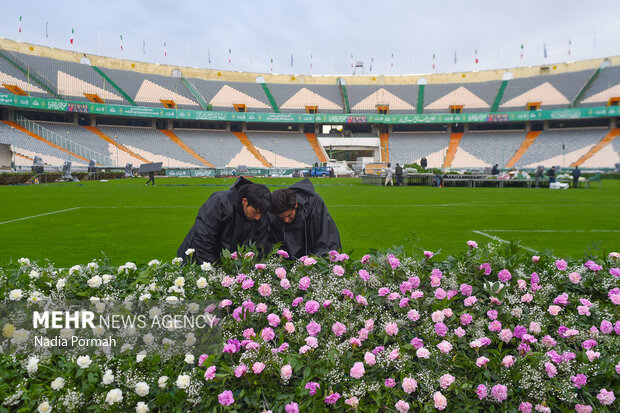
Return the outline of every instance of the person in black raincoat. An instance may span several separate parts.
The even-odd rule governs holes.
[[[282,248],[288,252],[290,256],[297,258],[308,255],[323,255],[332,250],[341,250],[341,243],[338,229],[320,195],[315,192],[314,187],[309,179],[304,179],[287,188],[277,190],[272,193],[272,206],[269,218],[274,243],[282,243]]]
[[[238,245],[249,245],[252,241],[260,248],[267,247],[269,226],[266,214],[271,206],[271,193],[265,185],[256,184],[240,176],[230,189],[213,193],[201,207],[194,223],[178,250],[176,255],[187,261],[186,251],[191,248],[195,250],[192,257],[198,265],[205,262],[214,263],[219,259],[222,250],[236,251]]]

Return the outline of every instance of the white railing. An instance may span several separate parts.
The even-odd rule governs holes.
[[[114,166],[115,164],[110,157],[87,148],[69,139],[49,130],[34,122],[18,114],[15,114],[15,122],[39,136],[63,148],[72,153],[80,156],[89,160],[93,159],[98,164],[104,166]]]

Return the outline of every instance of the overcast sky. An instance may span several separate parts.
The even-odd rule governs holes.
[[[305,74],[352,74],[351,60],[363,62],[365,74],[397,74],[438,73],[509,68],[620,55],[620,0],[522,0],[518,1],[486,0],[435,1],[399,0],[368,1],[364,0],[205,0],[201,1],[179,0],[168,1],[152,0],[71,0],[21,1],[4,0],[0,17],[0,37],[91,54],[173,65],[241,71]],[[74,45],[69,44],[73,27]]]

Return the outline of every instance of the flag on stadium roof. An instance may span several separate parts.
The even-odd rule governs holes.
[[[120,35],[120,49],[122,53],[124,51],[123,46],[123,37],[124,36]]]
[[[313,65],[313,57],[311,53],[310,55],[310,69],[312,69]]]
[[[374,57],[371,57],[370,65],[369,70],[370,71],[372,71],[372,67],[374,59]]]
[[[548,55],[547,52],[547,48],[545,43],[544,46],[543,50],[544,58],[546,59]]]
[[[228,50],[229,56],[228,63],[230,64],[232,62],[231,55],[231,50],[229,47],[229,52]]]
[[[45,31],[46,38],[48,38],[48,23],[50,22],[46,22]]]
[[[432,64],[433,71],[436,67],[435,62],[435,57],[436,57],[434,53],[432,56],[433,61]]]
[[[572,43],[570,39],[568,41],[568,54],[570,57],[571,53],[571,47]]]
[[[454,63],[456,66],[457,62],[457,52],[455,49],[454,54]]]
[[[209,65],[211,63],[210,48],[208,50],[208,61]]]
[[[165,41],[164,44],[164,57],[167,57],[167,45]]]
[[[19,16],[19,21],[18,32],[21,33],[22,31],[22,16]]]
[[[145,39],[143,39],[143,55],[145,55],[146,43]]]
[[[391,56],[391,63],[390,67],[393,68],[394,66],[394,53],[392,53]]]
[[[521,49],[520,52],[520,59],[522,60],[524,56],[524,44],[521,44],[520,49]]]
[[[290,66],[293,67],[294,63],[293,54],[291,54],[290,57]]]
[[[477,49],[475,49],[475,63],[478,64],[479,62],[478,53]]]
[[[72,27],[71,31],[70,44],[73,44],[74,42],[74,30]]]

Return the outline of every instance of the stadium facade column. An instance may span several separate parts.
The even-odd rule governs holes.
[[[617,127],[617,119],[615,118],[611,118],[610,121],[610,128],[613,129]]]

